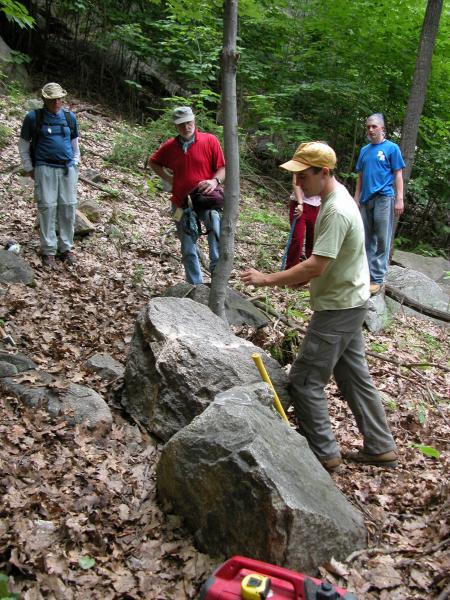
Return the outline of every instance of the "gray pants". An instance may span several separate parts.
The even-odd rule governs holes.
[[[365,356],[365,348],[362,327],[367,310],[366,306],[346,310],[322,311],[314,313],[298,356],[291,368],[289,379],[289,387],[300,432],[306,437],[311,449],[320,460],[340,456],[340,451],[331,428],[326,396],[323,390],[333,374],[339,389],[347,402],[356,420],[358,428],[364,439],[364,450],[371,454],[379,454],[395,449],[395,443],[389,429],[380,396],[374,385],[369,372]]]
[[[39,217],[41,254],[46,255],[55,255],[58,250],[62,253],[72,250],[73,242],[77,200],[76,196],[78,177],[78,170],[75,166],[67,169],[42,165],[35,168],[35,199],[37,203]],[[59,236],[55,235],[57,228]]]

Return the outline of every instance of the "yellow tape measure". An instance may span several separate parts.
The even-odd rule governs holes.
[[[265,600],[270,592],[271,582],[270,578],[256,573],[252,573],[244,577],[241,584],[241,598],[244,600]]]

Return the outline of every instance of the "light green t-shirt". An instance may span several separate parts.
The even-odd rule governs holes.
[[[363,224],[358,207],[344,186],[339,185],[323,201],[315,226],[313,254],[333,258],[322,275],[311,280],[310,285],[311,308],[315,311],[349,309],[364,305],[370,296],[369,287],[370,282],[368,266],[365,249]]]

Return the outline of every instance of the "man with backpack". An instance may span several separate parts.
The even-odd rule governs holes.
[[[78,139],[78,127],[76,117],[72,112],[62,109],[62,100],[68,93],[58,84],[53,82],[45,84],[41,91],[44,107],[27,113],[22,125],[18,146],[24,170],[34,181],[34,193],[38,210],[40,230],[40,248],[43,265],[51,268],[55,267],[55,256],[72,266],[75,260],[72,250],[73,244],[77,199],[78,165],[80,158]]]
[[[159,149],[150,156],[149,164],[153,171],[171,186],[172,192],[172,202],[174,218],[181,243],[182,259],[185,270],[186,280],[193,285],[201,284],[203,280],[198,256],[196,243],[199,233],[196,221],[203,223],[207,231],[210,261],[210,270],[212,274],[219,258],[220,211],[223,207],[223,192],[222,185],[225,175],[225,160],[219,140],[212,134],[201,132],[196,128],[194,115],[190,107],[176,107],[173,112],[173,120],[179,135],[170,139],[162,144]]]

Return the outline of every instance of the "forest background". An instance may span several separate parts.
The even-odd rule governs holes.
[[[290,157],[299,142],[314,139],[327,140],[336,150],[339,159],[337,176],[353,191],[355,180],[354,168],[360,147],[365,144],[364,119],[373,112],[384,112],[389,138],[399,143],[411,85],[426,6],[425,0],[368,0],[323,2],[319,0],[240,0],[238,51],[240,57],[237,78],[241,165],[243,175],[256,172],[284,179],[276,165]],[[25,12],[15,0],[0,0],[0,21],[3,39],[13,48],[13,61],[26,64],[39,82],[46,83],[47,73],[78,94],[100,99],[143,126],[117,143],[120,160],[142,165],[146,155],[171,133],[170,108],[177,103],[194,104],[200,126],[222,137],[221,116],[220,59],[223,31],[223,9],[221,1],[175,0],[138,0],[129,4],[119,0],[44,0],[24,2]],[[396,246],[430,255],[447,254],[450,240],[449,214],[450,204],[450,8],[444,3],[418,136],[412,176],[407,190],[406,211],[400,222]]]

